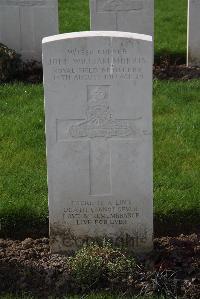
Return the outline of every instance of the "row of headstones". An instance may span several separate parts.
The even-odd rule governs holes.
[[[152,68],[153,46],[152,38],[153,32],[153,1],[148,0],[148,7],[145,1],[115,0],[98,1],[91,0],[92,17],[93,29],[105,29],[99,25],[104,24],[106,28],[114,31],[94,31],[82,33],[72,33],[48,37],[43,40],[43,59],[45,102],[48,179],[50,234],[51,248],[53,252],[59,252],[74,251],[83,244],[92,241],[108,239],[117,246],[126,246],[132,251],[149,251],[152,247],[153,226],[152,157]],[[42,37],[41,28],[49,29],[50,22],[55,30],[57,22],[57,2],[52,0],[38,0],[34,1],[20,0],[20,8],[15,7],[18,19],[23,20],[18,29],[20,34],[26,33],[21,40],[21,51],[25,42],[32,49],[33,41],[30,42],[28,32],[38,26],[38,36]],[[133,27],[138,33],[119,32],[115,29],[121,30],[132,31]],[[14,0],[6,0],[5,4],[13,5]],[[148,30],[149,35],[140,34],[144,30]],[[148,12],[149,18],[145,17],[144,11]],[[31,26],[24,28],[27,21]],[[53,34],[47,30],[44,35]],[[51,11],[51,19],[47,18]]]
[[[0,0],[0,43],[4,43],[9,47],[14,49],[21,54],[24,59],[35,60],[41,61],[41,41],[43,37],[58,34],[58,4],[57,0]],[[134,32],[153,36],[154,18],[154,0],[90,0],[91,22],[91,30],[100,30]],[[200,10],[200,0],[188,0],[188,65],[200,65],[200,20],[199,16]]]
[[[47,149],[50,239],[52,252],[67,252],[74,251],[84,243],[106,239],[110,240],[114,245],[127,247],[132,251],[149,251],[152,247],[153,225],[152,133],[152,69],[153,47],[152,36],[141,34],[138,28],[139,33],[111,31],[96,31],[64,34],[43,38],[43,59]],[[142,12],[145,8],[144,1],[102,1],[93,2],[93,19],[99,19],[98,25],[102,17],[104,23],[114,20],[119,25],[126,16],[127,22],[132,22],[132,18],[127,18],[129,13]],[[44,4],[56,2],[50,1],[37,0],[37,5],[41,5],[37,11],[38,15]],[[31,5],[32,1],[21,0],[20,3]],[[19,10],[19,16],[24,16],[25,11]],[[7,0],[11,5],[13,0]]]

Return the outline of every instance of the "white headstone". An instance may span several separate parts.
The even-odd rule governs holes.
[[[200,0],[188,0],[188,35],[187,56],[187,65],[190,66],[200,66]]]
[[[138,34],[106,31],[108,32],[89,32],[65,34],[43,39],[43,57],[45,100],[49,198],[50,236],[52,252],[63,252],[75,250],[86,242],[106,238],[116,245],[121,246],[128,246],[129,250],[136,251],[149,251],[152,246],[153,221],[152,200],[152,37]]]
[[[142,34],[147,34],[153,36],[154,30],[154,0],[90,0],[90,10],[91,26],[91,30],[113,30],[129,32],[136,32]]]
[[[0,0],[0,42],[13,49],[18,53],[21,54],[24,60],[33,60],[42,61],[42,38],[46,37],[51,35],[58,34],[58,5],[57,0]]]

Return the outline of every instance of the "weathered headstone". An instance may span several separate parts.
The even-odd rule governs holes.
[[[153,36],[154,30],[154,0],[90,0],[90,12],[91,26],[91,30],[113,30],[129,32],[136,32],[142,34],[147,34]]]
[[[200,66],[200,0],[188,0],[188,35],[187,56],[187,65],[190,66]]]
[[[50,232],[51,248],[53,252],[62,252],[74,250],[81,246],[84,242],[106,238],[111,240],[115,245],[126,246],[133,251],[149,251],[152,246],[153,219],[152,202],[152,38],[148,36],[130,33],[114,32],[89,32],[65,34],[52,37],[48,37],[43,40],[43,57],[47,148],[49,199]]]
[[[0,0],[0,42],[13,49],[18,53],[21,54],[24,60],[33,60],[42,61],[42,38],[51,35],[58,34],[58,5],[57,0]]]

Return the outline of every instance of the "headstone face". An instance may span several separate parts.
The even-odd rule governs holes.
[[[152,202],[152,37],[137,34],[117,32],[85,32],[59,35],[55,37],[51,37],[43,39],[43,55],[47,151],[49,199],[50,235],[52,252],[59,252],[74,251],[82,245],[91,241],[108,239],[115,245],[128,247],[130,251],[141,252],[150,250],[152,246],[153,219]]]
[[[153,36],[154,30],[154,0],[90,0],[90,12],[91,26],[91,30],[114,30],[128,32],[136,32],[142,34],[147,34]]]
[[[188,36],[187,57],[187,65],[190,66],[200,66],[200,0],[188,0]]]
[[[13,49],[18,53],[21,54],[24,60],[31,60],[42,61],[42,38],[46,37],[51,35],[58,34],[58,5],[57,0],[0,0],[0,42]]]

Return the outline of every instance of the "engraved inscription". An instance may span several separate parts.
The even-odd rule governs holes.
[[[111,81],[120,80],[133,81],[134,86],[135,85],[144,80],[145,73],[144,72],[144,67],[146,63],[146,58],[139,54],[131,54],[132,52],[136,52],[139,44],[135,41],[127,46],[126,42],[122,42],[119,49],[114,47],[102,49],[66,48],[64,57],[50,57],[48,61],[49,71],[52,77],[52,81],[61,83],[64,81],[86,81],[84,80],[92,81],[107,80]]]
[[[76,125],[72,125],[69,129],[69,135],[74,138],[86,137],[91,138],[99,137],[112,138],[113,136],[124,137],[130,136],[134,134],[134,131],[129,124],[128,120],[114,120],[112,114],[108,101],[109,93],[109,86],[87,86],[87,95],[88,93],[87,101],[86,116],[86,120]]]
[[[64,221],[68,225],[70,224],[75,225],[88,224],[88,223],[95,225],[95,224],[100,225],[114,225],[132,224],[136,223],[142,214],[140,208],[129,200],[116,200],[114,202],[108,199],[107,201],[100,200],[84,201],[72,201],[70,207],[64,209],[63,216]]]
[[[117,225],[119,229],[119,233],[118,237],[112,237],[112,235],[109,236],[109,240],[112,243],[117,246],[125,246],[132,248],[138,248],[142,244],[146,242],[148,238],[147,233],[148,230],[146,224],[142,223],[140,218],[142,215],[142,210],[130,200],[119,200],[113,201],[108,199],[106,202],[103,200],[93,200],[92,201],[86,200],[75,200],[71,201],[70,207],[64,209],[62,217],[65,227],[78,226],[82,226],[80,227],[91,225],[104,226],[108,225],[112,227]],[[120,227],[128,225],[134,226],[132,230],[131,235],[120,230]],[[84,243],[89,243],[94,240],[93,238],[88,236],[89,237],[84,238]],[[108,237],[107,235],[101,237],[107,239]],[[79,242],[83,242],[82,241],[79,236]],[[68,240],[68,242],[73,242],[73,240]]]
[[[143,8],[143,1],[129,0],[107,0],[101,1],[103,0],[97,0],[97,12],[105,12],[109,11],[114,12],[123,11],[142,10]]]

